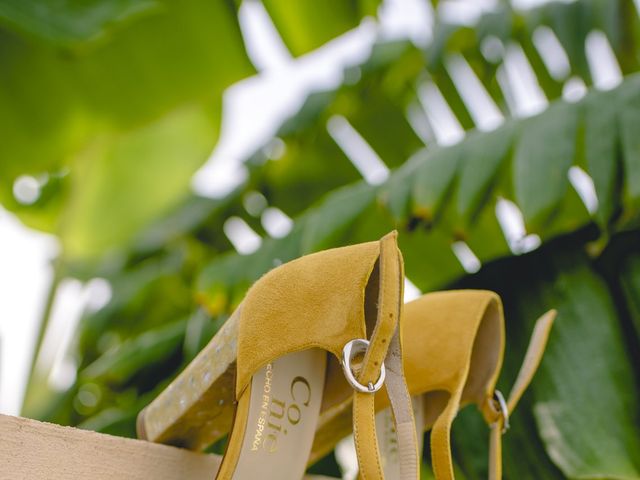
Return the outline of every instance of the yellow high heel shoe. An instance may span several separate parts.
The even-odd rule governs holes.
[[[490,479],[495,480],[501,478],[501,435],[508,426],[508,419],[531,380],[540,362],[556,311],[549,311],[537,321],[523,365],[507,401],[495,388],[502,364],[504,349],[504,318],[501,300],[495,292],[475,290],[430,293],[405,305],[402,332],[405,377],[416,408],[415,416],[420,431],[432,429],[431,438],[432,463],[436,480],[454,479],[450,440],[451,425],[459,409],[468,404],[476,404],[490,427]],[[349,433],[349,413],[346,408],[341,415],[321,416],[311,459],[320,458],[334,447],[337,437],[342,437]],[[392,436],[382,434],[380,448],[387,477],[391,479],[398,470],[398,448]],[[378,424],[389,425],[392,415],[387,410],[378,413]],[[385,409],[385,400],[383,395],[377,406]]]
[[[436,480],[454,479],[450,441],[451,425],[459,409],[470,403],[476,404],[490,427],[490,458],[489,479],[501,479],[501,437],[508,427],[508,420],[539,366],[556,313],[552,310],[543,315],[536,323],[524,361],[507,401],[496,387],[503,360],[505,338],[502,302],[495,292],[466,290],[430,294],[406,305],[405,327],[405,368],[411,395],[423,395],[425,429],[432,428],[431,439],[432,464]]]
[[[239,307],[207,346],[186,368],[138,417],[139,438],[201,450],[229,433],[228,445],[216,479],[299,480],[304,474],[320,414],[347,403],[353,404],[353,426],[362,479],[378,480],[383,478],[376,437],[374,393],[385,385],[394,415],[398,444],[404,453],[400,467],[402,480],[417,480],[419,473],[416,438],[410,398],[403,378],[399,326],[402,304],[403,266],[394,231],[379,241],[326,251],[303,257],[274,269],[254,284]]]

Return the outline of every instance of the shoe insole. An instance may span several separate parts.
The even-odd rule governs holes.
[[[241,449],[233,476],[233,480],[259,479],[264,480],[300,480],[304,474],[312,445],[319,415],[323,395],[327,356],[326,352],[318,349],[312,349],[286,355],[265,366],[252,377],[249,410]]]

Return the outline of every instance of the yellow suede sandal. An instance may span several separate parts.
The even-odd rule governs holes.
[[[436,480],[454,479],[450,440],[451,424],[459,409],[466,404],[476,403],[490,427],[490,464],[489,479],[501,479],[501,437],[508,427],[508,420],[539,366],[556,313],[552,311],[546,313],[536,322],[525,358],[507,401],[496,387],[502,364],[504,351],[504,315],[500,298],[495,292],[466,290],[443,292],[426,295],[407,305],[403,336],[405,343],[405,368],[411,394],[423,396],[425,429],[432,428],[431,439],[432,463]]]
[[[508,400],[495,388],[502,364],[504,349],[504,318],[501,300],[498,295],[489,291],[465,290],[431,293],[405,305],[402,332],[404,351],[404,369],[408,386],[414,402],[415,416],[420,431],[431,429],[431,448],[434,473],[437,480],[454,478],[450,441],[451,425],[459,409],[468,404],[476,403],[490,427],[490,479],[501,478],[501,436],[508,427],[508,419],[532,378],[540,362],[555,315],[555,311],[546,312],[536,323],[525,359]],[[348,414],[332,416],[322,415],[313,448],[312,458],[318,458],[331,449],[336,437],[348,433]],[[392,435],[391,415],[388,409],[377,413],[377,421],[383,434],[379,436],[382,460],[387,478],[397,478],[399,452]],[[385,408],[385,399],[383,395],[378,404],[379,408]]]
[[[417,480],[419,475],[417,445],[410,399],[403,376],[399,323],[402,305],[403,266],[394,231],[379,241],[330,250],[306,256],[274,269],[254,284],[239,307],[207,346],[186,368],[138,417],[139,438],[200,450],[228,434],[228,444],[216,479],[300,480],[306,468],[320,413],[353,403],[353,426],[362,478],[367,480],[383,479],[375,425],[375,393],[385,384],[395,421],[398,445],[404,452],[400,467],[402,480]]]

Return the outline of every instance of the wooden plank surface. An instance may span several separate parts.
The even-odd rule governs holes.
[[[174,480],[178,479],[201,480],[214,479],[219,465],[219,457],[196,453],[172,447],[102,434],[25,419],[0,415],[0,480],[60,480],[64,479],[109,480],[121,479],[142,480]]]
[[[202,454],[164,445],[118,437],[16,417],[0,415],[0,480],[178,480],[213,480],[220,464],[220,456]],[[320,480],[329,477],[307,476],[304,480]]]

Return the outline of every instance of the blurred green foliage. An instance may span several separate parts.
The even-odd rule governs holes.
[[[505,442],[507,478],[640,478],[640,145],[637,133],[640,105],[638,14],[632,0],[585,0],[549,3],[523,12],[503,2],[471,26],[448,23],[436,13],[432,39],[425,48],[403,41],[377,40],[368,59],[345,72],[345,83],[333,91],[312,92],[301,109],[281,126],[277,135],[285,146],[281,159],[269,159],[267,144],[246,161],[250,176],[224,199],[210,200],[189,194],[189,178],[206,159],[216,141],[223,89],[254,71],[243,49],[234,2],[170,1],[46,2],[36,9],[36,2],[0,0],[0,130],[0,202],[28,224],[58,234],[63,244],[59,276],[106,277],[114,289],[108,306],[83,318],[76,342],[77,382],[65,393],[44,392],[34,376],[24,411],[28,416],[133,437],[136,415],[207,342],[238,303],[250,284],[275,265],[316,250],[373,239],[397,227],[409,277],[422,291],[454,287],[496,289],[504,298],[507,317],[507,355],[502,381],[508,391],[523,356],[532,321],[547,308],[558,308],[559,315],[542,368],[516,414]],[[297,55],[313,50],[376,12],[376,1],[301,2],[263,1],[290,52]],[[527,119],[515,114],[500,76],[504,74],[504,49],[520,45],[550,105]],[[392,170],[382,185],[367,184],[326,130],[328,120],[342,115]],[[455,455],[460,478],[486,478],[486,428],[477,412],[464,410],[454,426]],[[454,55],[462,55],[505,119],[492,131],[479,130],[447,66]],[[452,146],[437,145],[420,99],[421,87],[436,85],[466,132],[464,139]],[[619,86],[605,91],[594,88],[584,43],[594,30],[604,33],[625,76]],[[248,212],[243,201],[256,191],[295,220],[292,230],[283,238],[269,238],[260,221],[260,211]],[[527,234],[538,236],[543,246],[529,254],[522,239],[507,238],[496,216],[497,205],[505,199],[520,207]],[[229,216],[241,216],[263,239],[260,249],[249,255],[236,254],[221,228]],[[567,54],[569,71],[561,78],[550,73],[533,39],[542,26],[554,33]],[[14,180],[25,173],[43,179],[41,197],[32,205],[20,204],[12,194]],[[578,166],[591,177],[599,204],[589,212],[568,178],[569,168]],[[484,265],[478,273],[468,275],[452,249],[454,242],[465,242]],[[575,102],[561,98],[568,79],[583,81],[589,92]],[[315,471],[337,474],[334,461],[327,459]],[[503,46],[495,55],[487,54],[486,43]]]

